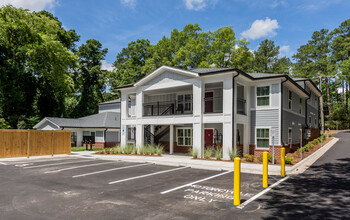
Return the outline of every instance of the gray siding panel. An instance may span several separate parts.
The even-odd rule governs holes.
[[[165,72],[151,80],[144,85],[153,85],[155,84],[168,82],[175,81],[180,81],[188,79],[192,78],[191,77],[176,73],[172,73],[172,72],[167,71]]]
[[[292,128],[292,143],[295,144],[300,143],[300,128],[299,124],[304,125],[305,123],[305,118],[298,115],[292,113],[288,111],[283,110],[283,116],[282,123],[283,127],[282,142],[285,144],[289,143],[288,142],[288,128]]]
[[[256,127],[265,127],[263,126],[270,127],[274,130],[275,130],[275,135],[274,144],[277,145],[279,144],[279,136],[280,131],[279,126],[280,128],[279,121],[279,110],[277,109],[267,109],[265,110],[261,110],[251,111],[251,129],[250,140],[250,144],[255,144],[255,131]],[[270,139],[270,143],[272,144],[272,142]],[[269,131],[272,132],[271,130]]]
[[[307,122],[309,126],[309,127],[314,128],[318,128],[319,126],[319,113],[318,109],[315,108],[315,107],[308,104],[307,109],[307,113],[308,119],[307,117]],[[309,123],[309,117],[311,117],[311,123]],[[315,118],[316,120],[316,125],[315,122]]]
[[[271,102],[270,102],[273,107],[279,106],[280,102],[279,94],[280,92],[280,84],[272,84],[271,87],[270,98]]]
[[[120,135],[118,131],[107,131],[106,134],[106,142],[120,142]]]

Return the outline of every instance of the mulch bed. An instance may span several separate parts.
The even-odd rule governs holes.
[[[162,157],[162,155],[147,155],[133,154],[102,154],[94,153],[94,155],[101,155],[110,156],[114,155],[119,156],[141,156],[156,157]]]

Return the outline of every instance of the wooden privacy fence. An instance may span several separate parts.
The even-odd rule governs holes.
[[[0,129],[0,158],[19,157],[41,156],[45,155],[66,154],[70,154],[71,150],[71,131],[53,131],[31,130]]]

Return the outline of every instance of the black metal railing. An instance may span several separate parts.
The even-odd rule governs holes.
[[[237,98],[237,114],[241,114],[246,115],[246,101],[245,99]]]
[[[155,102],[145,103],[143,105],[143,116],[152,116],[173,115],[193,114],[192,107],[192,99],[190,100],[186,100],[186,102],[170,101]]]
[[[219,97],[208,97],[204,98],[204,113],[222,113],[223,111],[223,97],[221,96]]]

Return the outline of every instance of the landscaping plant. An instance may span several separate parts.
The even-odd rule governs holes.
[[[254,162],[254,155],[249,154],[245,154],[244,156],[246,160],[246,161],[250,162]]]
[[[157,155],[161,155],[163,152],[163,147],[161,145],[157,145],[155,149],[155,151]]]
[[[234,160],[235,157],[240,157],[240,153],[239,150],[235,149],[234,150],[229,152],[229,154],[230,160]]]
[[[222,156],[222,148],[216,148],[215,152],[215,156],[216,160],[221,160]]]
[[[204,151],[204,155],[205,159],[210,159],[210,158],[213,154],[213,148],[209,147],[210,148],[206,148]]]
[[[191,148],[189,151],[190,155],[195,159],[199,158],[198,157],[198,150]]]
[[[285,157],[285,163],[288,164],[292,164],[294,159],[291,157]]]
[[[125,147],[124,145],[123,152],[125,154],[131,154],[133,151],[133,147],[134,149],[133,145],[126,145]]]

